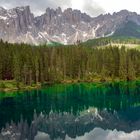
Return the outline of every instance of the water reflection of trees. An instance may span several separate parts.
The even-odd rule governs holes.
[[[17,125],[19,121],[22,113],[23,119],[28,121],[24,124],[20,123],[22,129],[28,126],[28,132],[38,130],[38,127],[32,127],[36,129],[30,130],[31,129],[29,124],[32,122],[34,112],[35,108],[37,113],[43,112],[48,116],[51,110],[58,116],[58,114],[62,117],[61,120],[63,120],[63,118],[60,114],[66,112],[74,118],[80,115],[84,110],[88,110],[90,106],[97,108],[99,112],[104,112],[105,110],[109,113],[109,117],[114,115],[114,112],[117,112],[118,115],[119,113],[120,121],[123,120],[122,126],[126,127],[128,123],[124,123],[124,120],[130,122],[134,124],[139,122],[140,115],[140,111],[138,107],[140,103],[140,86],[139,82],[133,82],[127,83],[121,82],[123,83],[107,84],[79,84],[61,85],[57,85],[39,90],[27,91],[23,93],[17,93],[10,97],[1,98],[0,103],[0,107],[2,111],[0,113],[0,123],[1,127],[4,126],[6,122],[10,122],[12,119]],[[87,131],[90,130],[87,126],[85,127],[80,125],[79,127],[82,127],[82,129]],[[71,133],[74,135],[71,131],[78,128],[69,128],[69,133]],[[105,124],[109,128],[110,128],[107,124],[103,123],[101,126],[103,128]],[[112,128],[119,127],[120,123],[116,121],[119,125]],[[19,131],[18,124],[16,129]],[[96,126],[100,126],[97,122]],[[89,125],[93,127],[92,123]],[[136,115],[130,115],[134,113]],[[40,123],[39,127],[42,124]],[[133,110],[132,112],[129,110]],[[47,127],[47,125],[43,127]],[[114,122],[111,123],[114,124]],[[84,133],[84,131],[81,132]]]
[[[127,116],[129,112],[124,113],[120,112],[113,111],[115,112],[110,112],[104,109],[105,110],[100,111],[96,108],[91,107],[87,110],[85,110],[81,112],[79,112],[79,115],[75,115],[72,113],[65,113],[67,112],[59,113],[53,112],[51,111],[48,115],[44,112],[45,113],[40,113],[38,116],[36,112],[34,112],[32,123],[30,125],[25,119],[25,122],[21,116],[21,118],[19,122],[17,124],[12,121],[9,125],[7,122],[5,130],[3,128],[0,135],[0,139],[5,140],[10,139],[21,140],[25,140],[26,138],[29,140],[34,140],[34,138],[37,134],[37,132],[43,132],[49,135],[52,140],[59,137],[59,138],[64,139],[67,134],[70,138],[74,138],[77,136],[81,136],[97,127],[105,129],[109,129],[113,130],[115,129],[127,132],[131,132],[131,131],[140,129],[140,113],[138,119],[134,121],[130,118]],[[137,112],[140,112],[140,108],[137,108]],[[130,113],[134,112],[132,111],[134,110],[129,110]]]

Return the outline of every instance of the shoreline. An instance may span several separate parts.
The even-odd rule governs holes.
[[[3,80],[1,81],[0,82],[0,92],[6,92],[21,91],[30,90],[37,89],[41,88],[41,83],[34,84],[30,85],[24,85],[23,83],[19,83],[19,87],[17,87],[17,85],[16,81],[12,80]]]
[[[84,83],[98,83],[102,84],[107,83],[122,82],[128,82],[139,81],[140,79],[140,78],[136,78],[136,79],[130,81],[124,80],[122,80],[118,78],[112,80],[112,79],[109,78],[103,81],[100,80],[102,79],[86,80],[66,80],[59,82],[51,82],[41,83],[29,85],[23,85],[23,83],[20,83],[19,89],[16,85],[16,82],[14,80],[10,80],[0,81],[0,92],[7,92],[20,91],[31,90],[35,89],[39,89],[43,87],[44,86],[48,86],[58,84],[69,84]],[[4,87],[1,87],[2,86]]]

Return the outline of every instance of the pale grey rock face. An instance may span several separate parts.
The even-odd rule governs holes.
[[[97,17],[93,18],[86,14],[87,13],[82,13],[78,10],[73,10],[69,8],[65,10],[63,12],[59,6],[56,10],[49,8],[47,8],[45,13],[43,15],[36,17],[31,13],[29,5],[25,7],[18,7],[13,9],[7,10],[1,7],[0,8],[0,38],[6,41],[13,43],[20,43],[22,42],[32,44],[37,44],[35,45],[47,43],[54,41],[55,42],[59,42],[65,44],[73,44],[77,42],[77,40],[84,41],[95,38],[107,36],[112,35],[120,26],[128,21],[132,21],[139,25],[140,25],[140,16],[135,13],[124,10],[121,11],[112,15],[111,14],[101,15]]]

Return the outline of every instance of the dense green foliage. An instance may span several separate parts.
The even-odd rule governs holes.
[[[102,46],[109,45],[114,43],[117,44],[115,43],[124,44],[140,44],[140,39],[132,37],[121,36],[119,35],[120,36],[115,35],[113,36],[100,38],[88,40],[88,41],[81,43],[79,44],[82,46],[94,47],[98,46]]]
[[[84,47],[79,45],[75,46],[60,47],[34,46],[27,45],[23,44],[13,44],[3,43],[1,40],[0,45],[0,80],[16,80],[18,88],[20,82],[25,83],[23,84],[29,85],[40,82],[42,83],[47,82],[60,82],[70,80],[95,81],[93,80],[100,79],[102,82],[108,78],[113,79],[117,78],[125,80],[132,80],[136,78],[140,77],[140,52],[134,49],[126,50],[124,46],[120,49],[117,47],[110,47],[103,49],[94,48],[90,47]]]

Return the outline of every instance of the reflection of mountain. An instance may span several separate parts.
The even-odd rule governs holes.
[[[7,93],[4,93],[0,94],[0,109],[4,111],[0,111],[0,128],[6,125],[4,124],[14,119],[14,122],[18,122],[22,113],[23,117],[24,118],[31,122],[33,114],[35,108],[38,113],[42,112],[40,111],[45,111],[47,115],[51,110],[58,112],[67,112],[75,114],[75,115],[79,113],[79,112],[89,108],[90,106],[98,108],[98,110],[103,110],[105,107],[107,110],[118,111],[125,110],[134,107],[139,106],[140,100],[140,84],[138,83],[132,83],[126,84],[119,83],[113,84],[79,84],[61,85],[57,85],[38,90],[29,91],[21,92],[22,93],[17,92],[9,95],[11,97],[7,97]]]
[[[65,140],[139,140],[140,138],[140,131],[134,131],[130,133],[126,133],[121,131],[113,130],[114,131],[108,130],[104,130],[100,128],[95,128],[94,130],[90,131],[90,132],[85,134],[84,136],[79,136],[78,138],[78,136],[75,138],[71,138],[67,136],[66,135]],[[36,135],[35,140],[50,140],[50,138],[48,134],[40,132],[38,132],[37,137]],[[55,140],[60,140],[59,138]]]
[[[113,130],[115,131],[108,130],[104,130],[100,128],[96,128],[90,132],[85,134],[85,135],[80,137],[76,137],[76,139],[73,139],[67,136],[66,136],[65,140],[139,140],[140,138],[140,131],[134,131],[130,133],[126,133],[121,131]],[[39,139],[37,140],[42,140],[40,139],[42,136],[41,132],[40,134],[40,138],[38,137]],[[39,134],[38,135],[39,137]]]
[[[49,135],[50,139],[58,138],[65,139],[66,136],[68,139],[73,138],[73,140],[77,136],[82,136],[86,133],[89,132],[98,127],[100,128],[113,130],[115,129],[131,133],[134,130],[139,130],[140,128],[140,116],[139,111],[140,113],[140,108],[136,108],[137,111],[135,115],[138,116],[138,119],[134,121],[133,118],[131,121],[131,116],[128,116],[127,112],[125,113],[113,111],[115,112],[109,111],[105,109],[101,111],[98,111],[97,108],[89,108],[89,109],[78,113],[80,114],[75,116],[71,113],[65,113],[67,112],[61,113],[50,112],[48,116],[44,113],[41,113],[38,117],[35,111],[34,116],[34,118],[31,124],[32,125],[28,125],[27,121],[23,121],[23,118],[16,126],[12,121],[11,126],[7,124],[6,128],[2,130],[0,137],[0,140],[7,140],[8,136],[10,139],[21,140],[25,140],[25,138],[28,138],[28,140],[32,140],[36,138],[35,140],[42,140],[38,138],[40,137],[45,137]],[[132,113],[134,109],[128,111]],[[99,130],[102,131],[104,130]]]
[[[7,122],[14,121],[10,125],[6,125],[5,129],[3,129],[1,133],[0,140],[11,140],[10,137],[15,137],[15,140],[25,140],[26,137],[29,140],[33,140],[34,136],[36,136],[39,131],[43,132],[45,136],[49,134],[51,138],[58,137],[65,138],[66,135],[74,139],[77,136],[81,136],[97,127],[104,129],[109,129],[113,130],[115,129],[127,132],[140,129],[140,91],[140,82],[130,82],[130,83],[98,84],[79,84],[61,85],[57,85],[38,90],[29,91],[21,92],[22,93],[17,92],[8,96],[7,93],[2,93],[0,97],[0,109],[3,111],[0,111],[0,128],[4,127]],[[39,112],[43,112],[44,113],[38,116]],[[19,119],[22,113],[23,119]],[[37,113],[34,113],[34,109],[35,109]]]

